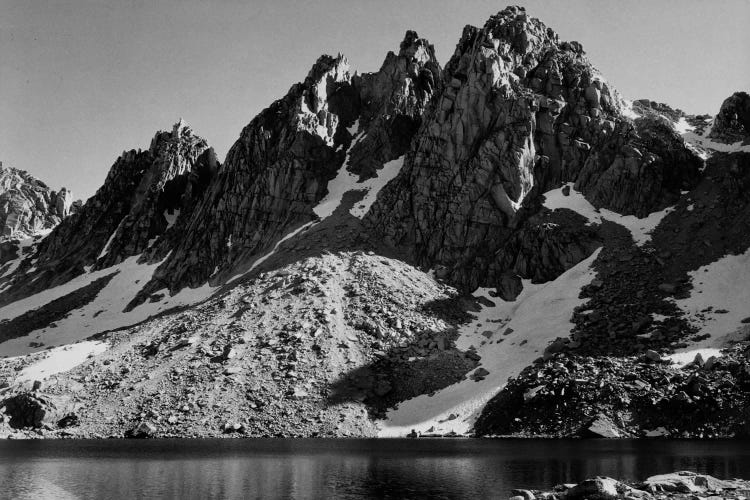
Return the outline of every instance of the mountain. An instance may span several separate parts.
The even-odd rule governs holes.
[[[51,190],[46,184],[25,171],[3,166],[0,161],[0,241],[7,241],[11,239],[25,239],[45,232],[51,229],[63,219],[77,210],[81,202],[74,202],[71,192],[64,187],[57,191]]]
[[[24,254],[29,255],[34,252],[42,237],[48,233],[66,217],[80,209],[81,200],[74,201],[72,193],[64,187],[57,191],[51,190],[46,184],[25,171],[3,166],[0,161],[0,276],[5,277],[13,273]]]
[[[376,72],[355,74],[344,56],[320,56],[302,81],[250,121],[221,164],[209,144],[180,120],[170,132],[157,132],[148,149],[123,152],[97,193],[28,252],[10,259],[0,279],[0,354],[0,398],[10,433],[32,427],[45,436],[202,436],[224,434],[318,436],[402,436],[412,432],[439,434],[728,436],[750,434],[748,355],[750,252],[750,147],[746,92],[728,97],[716,116],[693,116],[651,100],[626,101],[589,61],[580,42],[567,42],[521,7],[507,7],[480,27],[466,26],[444,69],[429,42],[411,30]]]

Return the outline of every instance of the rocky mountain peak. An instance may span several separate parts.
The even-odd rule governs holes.
[[[425,38],[420,38],[417,32],[412,30],[407,30],[403,40],[400,44],[398,56],[401,57],[413,60],[418,63],[424,64],[430,61],[435,61],[435,55],[434,48]]]
[[[565,182],[575,182],[575,188],[585,193],[594,205],[641,217],[679,197],[679,192],[696,181],[701,161],[670,128],[644,119],[635,123],[624,115],[624,103],[586,57],[578,42],[564,42],[550,29],[518,7],[510,7],[491,17],[482,29],[467,25],[443,74],[444,86],[434,99],[398,177],[384,189],[367,218],[389,243],[402,248],[410,246],[417,262],[428,267],[443,266],[454,283],[466,283],[467,289],[498,284],[504,278],[487,271],[496,267],[489,262],[520,251],[503,246],[528,216],[522,209],[538,203],[538,195]],[[570,237],[545,232],[545,238]],[[591,248],[589,243],[581,241],[581,248]],[[495,268],[508,270],[505,263]]]
[[[180,215],[187,217],[219,168],[215,153],[206,140],[193,133],[181,119],[170,132],[158,131],[152,140],[149,149],[125,151],[113,164],[101,188],[71,217],[66,218],[41,242],[35,255],[36,266],[25,261],[19,266],[18,275],[10,284],[5,299],[28,295],[42,288],[65,282],[89,269],[103,269],[149,250],[179,219]],[[34,276],[33,286],[28,278]]]
[[[304,82],[294,85],[287,96],[290,97],[295,96],[296,116],[296,123],[299,130],[307,131],[319,136],[329,145],[333,145],[338,122],[338,116],[330,110],[329,97],[339,88],[343,85],[348,85],[351,79],[350,67],[347,59],[339,53],[337,56],[323,55],[314,64]]]
[[[532,53],[538,53],[548,48],[557,47],[559,43],[559,36],[538,19],[530,17],[526,12],[524,7],[510,6],[490,17],[484,25],[484,35],[494,42],[491,42],[506,54],[514,53],[521,56],[525,56]]]
[[[74,202],[72,192],[64,187],[57,191],[51,189],[43,182],[27,172],[27,171],[5,166],[0,162],[0,241],[7,239],[24,239],[53,228],[63,219],[77,210],[80,205],[80,201]]]
[[[181,116],[177,123],[173,124],[172,134],[173,138],[178,138],[183,135],[190,135],[192,131],[189,126]]]

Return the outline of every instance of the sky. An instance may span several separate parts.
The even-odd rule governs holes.
[[[80,0],[0,0],[0,160],[5,165],[27,170],[54,188],[66,186],[84,200],[98,189],[116,158],[125,150],[147,148],[156,130],[167,130],[182,116],[198,134],[210,141],[221,160],[247,123],[260,111],[285,94],[292,84],[303,79],[319,55],[342,52],[357,72],[377,71],[389,49],[396,51],[407,29],[412,29],[434,44],[439,62],[448,62],[465,24],[483,25],[487,18],[506,7],[506,2],[479,0],[320,0],[316,1]],[[514,1],[566,39],[580,41],[592,62],[626,99],[649,98],[694,113],[716,113],[722,101],[737,90],[750,90],[750,1],[746,0],[612,0]]]

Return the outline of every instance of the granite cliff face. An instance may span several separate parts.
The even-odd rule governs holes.
[[[247,125],[229,152],[224,165],[174,246],[174,250],[155,273],[144,293],[150,293],[165,287],[175,291],[185,286],[198,286],[213,276],[249,265],[272,247],[281,237],[322,216],[313,210],[328,192],[327,185],[342,168],[362,179],[373,178],[384,164],[403,155],[406,151],[432,96],[441,89],[440,68],[431,45],[413,32],[407,32],[397,55],[390,51],[378,72],[352,76],[345,57],[322,56],[315,64],[304,81],[293,86],[286,95],[262,112]],[[149,258],[161,260],[171,247],[165,242]]]
[[[74,202],[72,193],[64,187],[57,191],[51,190],[46,184],[24,171],[8,167],[3,167],[0,162],[0,241],[12,239],[24,239],[53,228],[63,219],[78,209],[80,202]]]
[[[468,290],[481,286],[499,286],[504,268],[495,256],[528,212],[520,209],[542,193],[570,181],[596,206],[642,217],[678,199],[680,191],[696,184],[701,161],[668,125],[645,119],[633,120],[624,116],[625,103],[587,60],[580,43],[560,41],[557,35],[538,20],[528,16],[523,9],[511,7],[490,18],[483,28],[467,26],[443,75],[444,87],[420,130],[399,177],[384,190],[366,220],[392,244],[411,247],[418,264],[428,267],[441,266],[443,275]],[[587,255],[583,251],[560,267],[567,268]],[[523,277],[533,277],[536,272],[525,272]]]

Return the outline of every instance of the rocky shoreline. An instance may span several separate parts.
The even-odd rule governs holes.
[[[739,479],[724,480],[690,471],[680,471],[650,477],[644,481],[621,481],[607,477],[598,477],[587,479],[577,484],[563,484],[546,491],[536,490],[514,489],[509,500],[573,500],[594,499],[598,500],[621,499],[633,500],[664,499],[679,499],[692,500],[707,499],[714,500],[727,499],[746,500],[750,494],[750,481]]]

